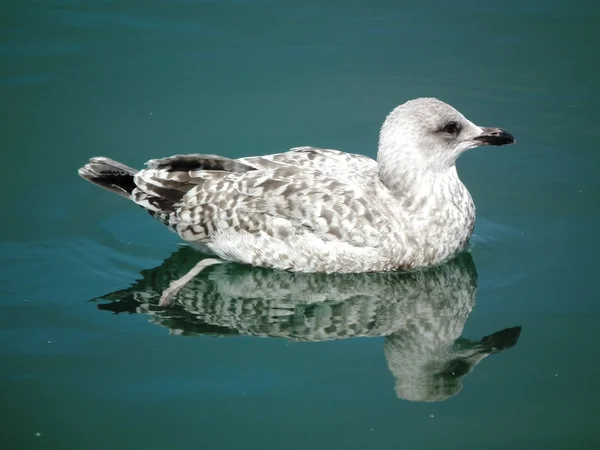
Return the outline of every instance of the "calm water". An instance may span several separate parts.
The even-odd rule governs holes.
[[[600,306],[597,286],[600,218],[599,193],[600,5],[592,1],[419,2],[379,1],[180,1],[8,0],[0,8],[0,126],[3,163],[3,230],[0,245],[1,448],[6,449],[359,449],[600,449]],[[320,145],[375,156],[378,128],[393,106],[417,96],[436,96],[456,106],[477,124],[508,128],[518,139],[517,146],[479,149],[461,157],[459,171],[479,207],[472,252],[436,270],[412,276],[298,276],[236,266],[220,266],[200,277],[180,296],[178,308],[166,311],[155,307],[157,293],[200,258],[146,214],[125,201],[78,179],[76,171],[90,156],[107,155],[136,166],[151,158],[186,152],[217,153],[232,157],[281,151],[297,145]]]

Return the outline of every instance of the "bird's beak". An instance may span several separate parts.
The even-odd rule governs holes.
[[[479,135],[474,138],[474,141],[479,145],[492,145],[497,146],[509,144],[512,144],[516,142],[515,138],[510,133],[505,130],[498,128],[488,128],[482,127]]]

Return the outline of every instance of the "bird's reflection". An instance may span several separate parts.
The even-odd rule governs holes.
[[[245,335],[286,338],[302,341],[321,341],[359,337],[384,336],[384,351],[389,368],[396,380],[395,389],[399,398],[414,401],[442,401],[458,393],[462,387],[462,379],[486,356],[514,346],[519,338],[520,327],[507,328],[478,340],[461,339],[465,323],[475,304],[477,287],[477,275],[471,254],[464,253],[445,264],[425,271],[408,273],[326,274],[302,274],[225,264],[217,266],[197,277],[180,291],[172,308],[158,308],[158,301],[163,290],[198,261],[199,256],[194,250],[184,247],[175,253],[160,266],[142,273],[143,278],[129,288],[106,295],[102,299],[111,302],[97,305],[99,309],[120,312],[143,313],[149,315],[153,323],[168,327],[172,333],[187,335]]]

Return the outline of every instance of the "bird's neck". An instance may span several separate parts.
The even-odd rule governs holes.
[[[425,159],[414,152],[402,152],[395,149],[391,151],[380,148],[378,155],[379,178],[383,185],[398,199],[410,199],[417,200],[422,197],[430,198],[445,195],[448,188],[464,188],[458,176],[455,163],[442,163]]]
[[[392,208],[400,224],[399,232],[402,237],[410,230],[418,244],[414,249],[414,254],[405,254],[403,248],[397,249],[400,253],[418,266],[436,264],[443,261],[465,247],[473,230],[475,215],[475,208],[470,194],[459,178],[455,164],[446,167],[423,165],[423,162],[409,156],[400,161],[391,161],[384,156],[379,163],[379,178],[388,190],[394,200]]]

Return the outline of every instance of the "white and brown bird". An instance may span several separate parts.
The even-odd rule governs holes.
[[[298,147],[284,153],[235,159],[203,154],[179,155],[148,161],[145,169],[139,171],[105,157],[92,158],[78,173],[86,180],[135,202],[174,231],[184,240],[219,257],[205,259],[164,292],[161,304],[167,304],[171,296],[206,266],[227,261],[292,271],[355,273],[415,269],[439,264],[465,248],[474,226],[475,208],[470,194],[458,176],[455,164],[461,153],[478,146],[515,143],[513,136],[502,129],[478,127],[448,104],[434,98],[418,98],[396,107],[387,117],[380,131],[377,161],[362,155],[315,147]]]

